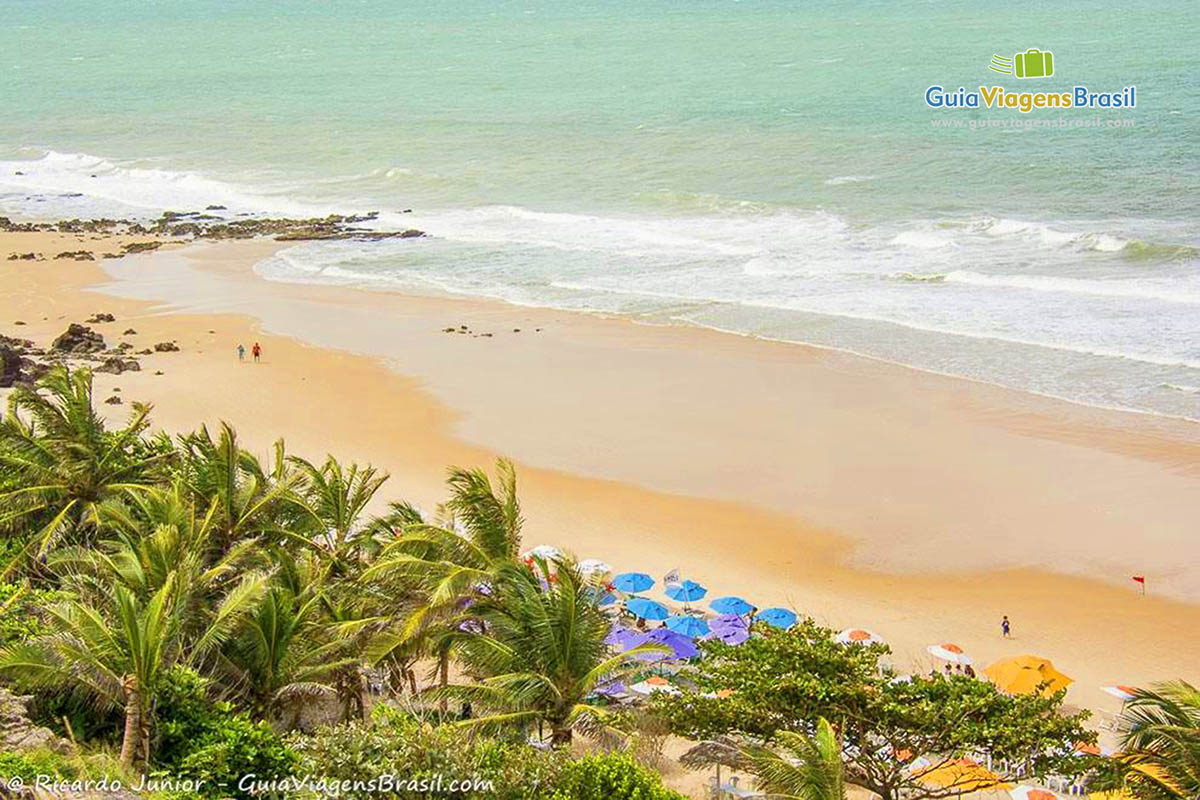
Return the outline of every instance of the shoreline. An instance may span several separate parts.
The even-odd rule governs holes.
[[[680,491],[635,480],[598,477],[571,464],[554,466],[555,448],[494,446],[495,413],[513,414],[503,386],[481,399],[469,380],[447,387],[444,375],[432,380],[413,356],[407,364],[271,333],[281,320],[234,310],[165,310],[145,300],[115,299],[95,264],[0,262],[5,279],[1,333],[45,340],[94,311],[118,311],[112,334],[133,322],[141,338],[177,338],[184,352],[148,356],[142,372],[97,376],[97,397],[119,385],[124,396],[153,401],[155,427],[178,431],[229,418],[250,448],[263,452],[277,435],[287,435],[290,450],[315,459],[327,451],[389,470],[393,477],[382,493],[390,499],[406,497],[429,509],[441,496],[441,472],[448,464],[487,465],[498,451],[516,456],[527,518],[527,546],[544,542],[566,547],[581,557],[600,557],[618,568],[662,573],[675,566],[719,593],[740,592],[759,604],[786,604],[837,627],[860,625],[875,629],[892,645],[897,666],[929,666],[922,646],[949,639],[963,644],[981,666],[1000,656],[1031,652],[1047,656],[1077,681],[1068,697],[1075,704],[1116,710],[1097,688],[1102,683],[1131,683],[1192,675],[1200,648],[1173,633],[1200,624],[1200,607],[1154,595],[1143,599],[1117,585],[1025,567],[897,572],[847,558],[861,544],[852,527],[818,523],[798,512],[806,508]],[[693,336],[697,331],[640,325],[635,338],[644,350],[630,350],[627,330],[637,323],[587,324],[568,312],[481,308],[477,303],[390,299],[407,305],[414,330],[447,313],[470,314],[472,327],[522,317],[547,323],[520,355],[565,382],[578,377],[555,363],[591,349],[594,362],[633,379],[648,377],[636,359],[659,352],[675,363],[715,350],[733,369],[740,346]],[[1058,443],[1063,447],[1152,465],[1159,473],[1195,481],[1195,442],[1164,442],[1154,435],[1126,431],[1107,441],[1085,427],[1068,429],[1038,400],[1016,415],[981,421],[1022,441]],[[119,273],[141,273],[143,292],[162,291],[175,258],[221,276],[242,275],[277,244],[254,240],[105,262]],[[502,370],[499,327],[490,338],[473,338],[434,331],[402,341],[414,350],[442,348],[436,337],[476,349],[462,353],[455,370]],[[861,381],[899,379],[857,373],[850,357],[792,352],[802,345],[781,344],[763,349],[764,362],[782,371],[795,361]],[[236,300],[245,307],[272,302],[265,295],[301,296],[304,309],[338,309],[338,291],[276,283],[248,276],[264,285]],[[598,425],[613,409],[580,403],[565,418],[527,409],[527,424],[563,434]],[[929,428],[958,408],[977,423],[987,385],[930,409]],[[232,353],[236,338],[264,341],[264,365],[238,365]],[[48,304],[62,316],[12,329],[12,313]],[[502,405],[482,417],[443,401],[446,395]],[[729,417],[683,408],[677,424],[694,427]],[[906,388],[925,401],[939,390],[936,378],[921,379]],[[589,470],[634,457],[613,444]],[[1014,619],[1016,638],[1001,641],[997,622],[1004,612]],[[840,424],[864,426],[856,408],[837,408]],[[882,484],[865,475],[856,490],[865,498]],[[911,547],[938,556],[936,542],[913,540]],[[691,465],[665,442],[661,448],[684,469]],[[654,419],[628,419],[621,422],[645,432]],[[614,364],[603,358],[605,345],[626,354]],[[197,308],[214,301],[199,291],[190,299]],[[107,416],[124,417],[123,406],[101,406]],[[530,434],[520,425],[507,432],[517,442]],[[731,472],[725,479],[741,490],[745,477]],[[694,487],[712,474],[685,475]],[[866,424],[863,437],[887,432]],[[585,398],[590,384],[581,384],[573,393]],[[136,275],[117,282],[135,286]],[[913,401],[897,394],[898,406]],[[143,280],[157,273],[159,285]]]

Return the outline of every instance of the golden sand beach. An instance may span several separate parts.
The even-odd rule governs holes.
[[[1183,421],[1090,408],[834,352],[694,329],[464,300],[266,282],[252,268],[280,246],[270,241],[203,243],[95,263],[53,259],[58,251],[114,251],[112,240],[60,234],[0,233],[0,253],[39,252],[44,261],[0,261],[0,332],[46,344],[69,324],[106,311],[117,321],[92,325],[110,345],[127,340],[138,350],[173,339],[181,351],[140,356],[141,371],[96,375],[97,404],[111,417],[123,417],[133,399],[151,402],[155,426],[174,432],[225,419],[259,452],[284,435],[292,452],[373,463],[393,476],[383,494],[431,508],[441,499],[445,465],[485,465],[501,454],[518,462],[529,545],[545,542],[628,569],[660,575],[675,567],[720,594],[737,593],[760,605],[787,605],[834,627],[865,626],[886,638],[898,669],[930,670],[929,643],[958,642],[981,665],[1026,652],[1048,657],[1074,680],[1067,700],[1106,715],[1119,706],[1098,687],[1180,677],[1196,681],[1200,654],[1196,522],[1200,515],[1200,428]],[[235,347],[262,343],[262,363],[238,362]],[[1148,596],[1139,596],[1132,574],[1148,575]],[[1013,638],[1000,637],[1001,615],[1013,619]],[[118,393],[123,405],[100,402]]]

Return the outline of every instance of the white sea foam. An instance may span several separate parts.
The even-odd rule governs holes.
[[[1126,279],[1116,280],[1093,280],[1041,275],[984,274],[966,270],[957,270],[943,275],[945,282],[987,287],[1023,289],[1042,292],[1085,294],[1109,297],[1149,299],[1173,303],[1200,304],[1200,291],[1190,291],[1176,283],[1156,282],[1149,280]],[[1200,290],[1200,285],[1196,285],[1195,289]]]
[[[514,303],[617,312],[669,314],[677,308],[720,308],[724,327],[754,331],[769,317],[772,337],[809,341],[812,314],[825,320],[820,331],[833,344],[870,353],[871,341],[839,339],[860,322],[874,324],[879,348],[888,358],[940,369],[939,351],[960,352],[954,341],[972,341],[988,357],[968,362],[971,372],[990,358],[1015,383],[1043,368],[1029,349],[1018,355],[1012,346],[1036,347],[1077,360],[1049,371],[1065,383],[1036,387],[1073,397],[1073,370],[1090,380],[1085,397],[1137,406],[1130,393],[1166,402],[1165,386],[1178,396],[1172,409],[1193,404],[1198,360],[1200,281],[1189,246],[1137,240],[1105,224],[989,217],[858,221],[825,211],[781,208],[706,195],[651,197],[655,213],[604,214],[540,210],[509,204],[396,213],[387,186],[421,177],[398,165],[297,186],[230,182],[195,172],[165,170],[157,163],[112,161],[82,154],[46,152],[30,159],[0,162],[0,210],[47,215],[86,201],[125,216],[226,205],[222,214],[281,214],[303,216],[373,210],[371,206],[348,209],[337,197],[380,197],[379,227],[419,227],[431,234],[427,239],[385,242],[319,242],[290,247],[257,266],[269,280],[410,289],[425,286],[448,292],[501,298]],[[919,350],[906,355],[881,325],[920,333]],[[871,180],[871,175],[830,177],[830,185]],[[1112,375],[1108,388],[1096,389],[1097,376]],[[1094,370],[1086,360],[1107,359]]]
[[[210,205],[223,205],[232,213],[256,213],[302,215],[330,213],[324,209],[269,190],[255,191],[193,172],[177,171],[141,166],[124,166],[109,160],[88,154],[47,151],[39,159],[0,161],[0,191],[66,195],[78,192],[91,200],[111,203],[116,213],[144,211],[156,215],[163,210],[198,210]]]
[[[844,176],[834,176],[824,181],[824,185],[835,186],[865,182],[877,178],[873,175],[848,175]]]

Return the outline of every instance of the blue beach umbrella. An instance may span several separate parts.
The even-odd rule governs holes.
[[[798,616],[793,612],[787,609],[775,607],[763,610],[756,615],[756,619],[764,621],[768,624],[778,628],[787,629],[795,625]]]
[[[590,597],[594,598],[597,605],[603,607],[613,604],[617,599],[615,595],[598,587],[587,587],[587,592]]]
[[[707,593],[707,589],[695,581],[687,580],[680,583],[668,585],[665,592],[668,597],[677,601],[686,602],[694,601],[702,599]]]
[[[709,625],[703,620],[688,616],[670,616],[664,621],[667,628],[675,632],[691,638],[702,636],[709,632]]]
[[[754,606],[742,598],[735,596],[728,596],[719,598],[710,601],[710,607],[715,611],[722,614],[731,614],[744,615],[750,613],[754,608]]]
[[[662,604],[643,597],[632,597],[626,603],[627,610],[639,618],[650,620],[665,620],[669,615],[667,608]]]
[[[617,575],[613,580],[612,584],[614,588],[622,592],[629,593],[645,591],[651,588],[655,582],[649,575],[642,573],[631,572]]]
[[[745,618],[736,614],[726,613],[717,616],[710,621],[710,627],[714,630],[721,630],[733,628],[748,631],[749,624]]]

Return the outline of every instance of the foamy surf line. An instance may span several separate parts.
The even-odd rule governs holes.
[[[378,227],[417,226],[431,235],[418,243],[323,243],[288,249],[258,268],[270,280],[478,296],[526,306],[665,318],[680,305],[739,310],[740,318],[724,317],[719,329],[803,344],[820,344],[930,371],[979,378],[955,364],[956,338],[996,344],[978,358],[999,384],[1036,392],[1047,388],[1012,372],[1012,356],[997,349],[1016,345],[1078,356],[1080,361],[1054,368],[1066,376],[1052,394],[1083,403],[1194,418],[1200,415],[1188,395],[1166,387],[1200,383],[1194,342],[1200,339],[1200,324],[1191,308],[1200,303],[1200,278],[1194,245],[1154,242],[1095,223],[1080,225],[989,217],[884,220],[865,225],[828,211],[721,202],[701,211],[589,215],[500,204],[399,213],[400,199],[383,195],[364,208],[359,184],[377,173],[325,178],[306,184],[271,181],[242,185],[193,171],[174,171],[148,160],[121,162],[85,154],[48,151],[33,158],[0,162],[0,209],[44,216],[54,208],[113,208],[153,217],[165,210],[208,211],[220,216],[265,215],[312,216],[379,209]],[[807,319],[781,320],[780,314],[807,315],[834,321],[869,322],[924,334],[908,355],[890,346],[891,333],[880,328],[878,346],[851,336],[818,342]],[[1099,371],[1113,386],[1069,386],[1070,375]],[[840,184],[872,180],[874,175],[845,175],[829,179]],[[760,316],[773,314],[774,330],[762,331]],[[329,200],[346,186],[347,204]]]

